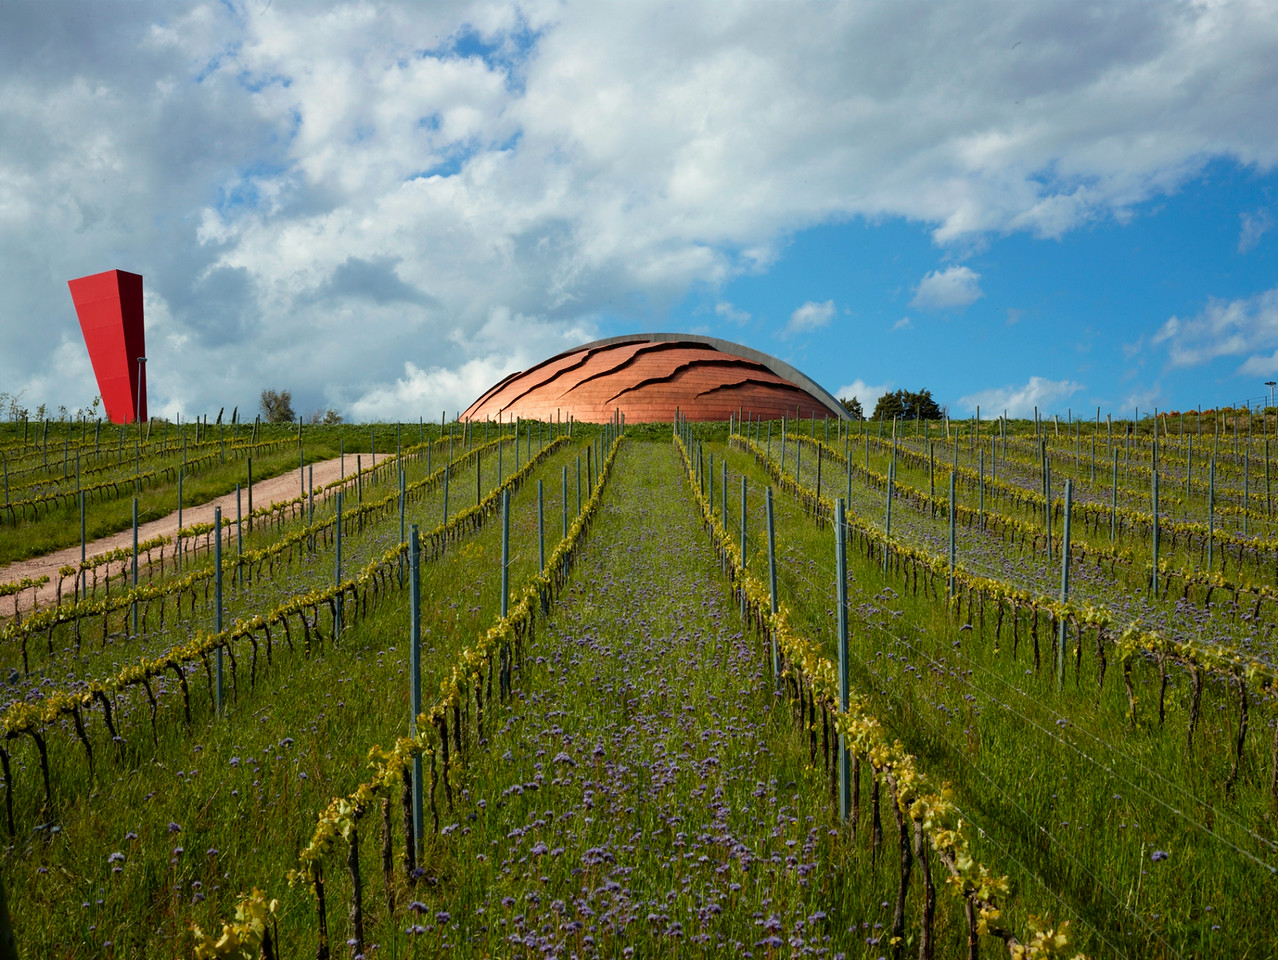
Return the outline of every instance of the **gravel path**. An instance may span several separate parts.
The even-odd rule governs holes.
[[[80,548],[76,545],[38,557],[26,559],[0,568],[0,582],[12,582],[27,578],[50,577],[50,582],[36,591],[24,590],[19,597],[17,609],[24,614],[36,605],[46,606],[56,602],[59,571],[63,566],[79,564]],[[256,507],[291,500],[300,490],[299,477],[291,471],[253,484],[252,499]],[[236,498],[233,492],[203,504],[183,507],[182,524],[189,526],[199,523],[212,523],[216,506],[221,506],[224,515],[233,516]],[[132,549],[132,529],[126,529],[86,544],[86,556],[90,558],[118,549]],[[140,541],[164,535],[174,536],[178,529],[178,511],[174,512],[160,519],[141,524],[137,533]],[[341,457],[306,465],[308,470],[314,469],[313,481],[319,498],[319,488],[341,478]],[[13,610],[12,599],[6,598],[1,623],[10,618]],[[382,454],[383,459],[394,454]]]

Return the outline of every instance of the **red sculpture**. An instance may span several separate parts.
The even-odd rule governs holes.
[[[124,271],[112,270],[68,281],[70,290],[108,418],[113,422],[124,423],[147,419],[147,405],[144,377],[145,355],[142,276]]]

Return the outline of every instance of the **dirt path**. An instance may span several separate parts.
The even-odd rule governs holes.
[[[56,603],[59,571],[63,566],[79,564],[80,549],[78,544],[46,555],[16,562],[0,568],[0,582],[11,582],[48,575],[51,580],[37,591],[26,590],[19,596],[18,610],[24,613],[32,609],[37,598],[41,607]],[[252,502],[256,508],[293,499],[301,490],[299,475],[291,470],[281,475],[254,483],[252,487]],[[221,506],[224,516],[234,516],[236,494],[230,493],[201,505],[183,507],[182,520],[184,527],[199,523],[213,523],[215,507]],[[118,549],[132,550],[132,532],[130,528],[86,544],[86,557],[90,558]],[[141,524],[138,531],[139,542],[164,535],[174,537],[178,529],[178,512],[174,512],[160,519]],[[306,465],[308,471],[314,468],[313,480],[318,500],[321,487],[339,479],[341,475],[341,457]],[[5,598],[0,616],[0,623],[10,619],[13,611],[12,598]],[[383,459],[394,454],[381,454]]]

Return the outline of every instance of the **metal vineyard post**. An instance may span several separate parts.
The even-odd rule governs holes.
[[[1249,505],[1249,459],[1250,451],[1249,447],[1244,453],[1243,490],[1243,512],[1242,516],[1243,524],[1243,533],[1246,537],[1249,533],[1248,517]]]
[[[242,543],[243,537],[241,503],[241,487],[237,482],[236,489],[236,509],[237,560],[236,567],[236,584],[237,588],[241,588],[243,584],[241,562],[240,558],[243,552],[243,547]]]
[[[336,500],[335,539],[335,584],[340,588],[342,569],[342,556],[341,552],[342,538],[342,521],[343,493],[339,489]],[[340,638],[342,622],[342,596],[340,589],[335,598],[334,617],[334,641]]]
[[[402,464],[399,470],[399,487],[398,496],[399,518],[399,542],[402,546],[405,541],[405,516],[406,494],[406,477]],[[399,557],[398,567],[399,581],[402,588],[404,577],[404,560],[402,552]]]
[[[216,506],[214,516],[215,555],[214,560],[215,588],[215,614],[214,629],[216,634],[221,635],[223,624],[223,582],[222,559],[222,515],[221,506]],[[216,651],[215,709],[218,716],[222,716],[224,701],[224,680],[223,647],[219,644]]]
[[[766,511],[770,596],[770,612],[774,617],[778,609],[776,560],[775,551],[775,531],[772,487],[768,486],[766,490]],[[770,628],[771,654],[774,682],[779,682],[779,668],[777,638],[774,630]]]
[[[849,704],[849,661],[847,605],[847,573],[845,531],[845,510],[842,498],[837,498],[835,505],[836,591],[838,636],[839,706],[841,712],[846,714]],[[850,770],[850,756],[844,734],[840,732],[838,745],[839,755],[840,819],[845,822],[849,819],[851,803]]]
[[[1062,605],[1067,604],[1069,593],[1069,575],[1071,544],[1072,479],[1066,479],[1064,496],[1064,521],[1062,547],[1062,564],[1060,597]],[[1067,623],[1063,616],[1059,619],[1058,630],[1057,663],[1057,681],[1059,689],[1063,682],[1064,670],[1064,653]]]
[[[1113,461],[1112,468],[1112,494],[1110,528],[1110,542],[1114,543],[1116,535],[1116,526],[1118,495],[1117,490],[1119,454],[1116,448],[1112,450]]]
[[[1053,559],[1052,546],[1052,525],[1053,517],[1051,493],[1051,470],[1050,461],[1045,454],[1043,464],[1043,476],[1045,503],[1045,524],[1047,551],[1047,558],[1049,562]]]
[[[132,504],[132,535],[133,545],[132,568],[132,587],[135,592],[138,586],[138,499],[134,496]],[[135,597],[132,603],[132,626],[134,635],[138,635],[138,605]]]
[[[953,599],[955,591],[956,528],[956,471],[951,469],[949,480],[949,495],[948,510],[949,530],[948,553],[949,570],[948,583],[948,596]]]
[[[728,483],[728,473],[726,459],[721,461],[722,470],[721,495],[722,504],[721,509],[721,517],[726,530],[728,519],[728,493],[727,489]]]
[[[1158,588],[1159,536],[1159,514],[1158,468],[1154,467],[1151,472],[1152,557],[1151,582],[1151,588],[1154,598],[1157,599]]]
[[[891,534],[892,505],[894,489],[895,464],[889,464],[887,480],[885,526],[885,540],[883,558],[883,569],[886,574],[888,567],[888,545],[886,541],[890,540]]]
[[[978,501],[978,529],[982,531],[985,529],[984,520],[984,482],[985,462],[983,446],[979,451],[979,462]]]
[[[86,552],[85,517],[86,510],[85,493],[81,491],[78,498],[79,502],[80,524],[80,569],[76,578],[75,590],[77,599],[87,599],[87,572],[85,568]]]
[[[544,519],[544,496],[543,481],[539,478],[537,487],[538,497],[538,533],[539,555],[539,571],[544,573],[545,567],[545,542]]]
[[[707,473],[708,483],[708,490],[707,497],[712,517],[714,510],[714,456],[712,452],[709,456],[709,465]]]
[[[417,720],[422,711],[421,694],[421,649],[420,544],[418,524],[412,524],[409,545],[410,561],[410,731],[413,736],[418,735]],[[420,854],[423,831],[423,770],[421,752],[414,752],[412,775],[412,801],[413,827],[416,851]]]
[[[510,495],[508,490],[503,490],[502,495],[502,517],[500,614],[503,621],[508,615],[509,587],[509,512]],[[510,650],[508,642],[503,639],[502,652],[502,687],[503,696],[508,689],[509,679]]]

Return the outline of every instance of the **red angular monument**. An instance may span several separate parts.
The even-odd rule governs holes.
[[[68,281],[70,290],[108,418],[116,424],[148,419],[144,373],[145,353],[142,276],[119,270],[109,271]]]

